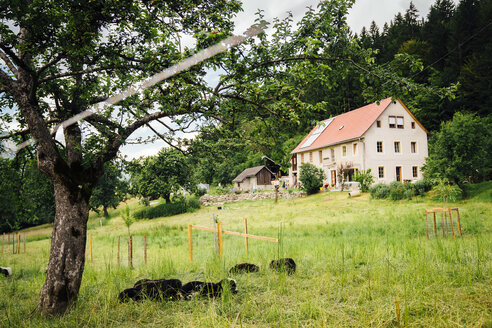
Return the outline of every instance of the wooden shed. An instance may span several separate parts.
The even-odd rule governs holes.
[[[235,187],[241,190],[247,190],[252,191],[255,189],[265,190],[268,189],[272,189],[272,185],[271,182],[273,173],[265,166],[256,166],[258,167],[247,168],[242,172],[232,181]]]

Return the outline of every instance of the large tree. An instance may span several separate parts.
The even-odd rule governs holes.
[[[187,124],[196,117],[185,118],[179,115],[197,112],[195,85],[203,84],[204,66],[197,66],[142,94],[131,97],[115,106],[104,108],[82,122],[62,127],[63,139],[60,143],[52,132],[54,126],[88,109],[94,104],[179,61],[194,52],[181,46],[181,36],[194,34],[198,40],[197,48],[205,46],[208,39],[220,39],[227,35],[232,26],[229,19],[241,7],[237,1],[211,1],[193,0],[147,1],[122,0],[118,1],[21,0],[17,1],[0,1],[0,101],[3,119],[9,121],[13,119],[19,123],[19,129],[11,132],[11,136],[32,136],[36,143],[38,167],[53,183],[56,209],[46,281],[41,291],[38,308],[45,316],[63,313],[77,298],[82,278],[90,195],[104,169],[104,164],[115,157],[120,146],[124,144],[134,131],[154,120],[166,117],[179,118],[171,129],[176,129],[176,124]],[[164,134],[158,134],[168,141]]]

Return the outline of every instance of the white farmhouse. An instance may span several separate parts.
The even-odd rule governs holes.
[[[388,98],[377,103],[373,103],[326,120],[322,122],[312,130],[292,152],[291,167],[289,173],[290,185],[297,185],[300,174],[300,167],[302,163],[311,163],[324,170],[326,177],[325,183],[333,186],[341,184],[337,179],[337,166],[351,164],[351,169],[346,172],[347,181],[352,181],[355,171],[371,169],[375,182],[389,183],[393,181],[412,181],[422,179],[421,168],[428,154],[427,141],[428,132],[417,120],[400,99],[393,100]]]

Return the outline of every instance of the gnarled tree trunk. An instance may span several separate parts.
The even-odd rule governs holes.
[[[84,269],[85,259],[86,235],[87,222],[89,213],[89,196],[80,186],[69,187],[64,183],[59,181],[55,181],[54,186],[56,206],[56,211],[54,225],[51,240],[51,246],[49,263],[47,273],[47,277],[40,294],[40,301],[37,308],[45,315],[54,315],[64,313],[70,305],[76,301],[81,283]]]

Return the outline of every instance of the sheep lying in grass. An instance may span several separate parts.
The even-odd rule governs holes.
[[[259,267],[254,264],[246,263],[242,263],[236,265],[229,270],[229,273],[246,273],[259,272]]]
[[[237,293],[237,284],[235,280],[231,279],[224,279],[217,283],[204,282],[198,281],[193,281],[183,285],[179,279],[166,279],[154,280],[144,279],[136,282],[132,288],[126,289],[119,294],[118,298],[120,302],[125,302],[131,299],[137,301],[146,298],[157,300],[166,300],[189,299],[195,295],[206,296],[212,298],[220,296],[225,288],[230,288],[231,293]]]
[[[220,296],[225,288],[229,288],[230,292],[237,293],[237,282],[233,279],[227,278],[229,279],[224,279],[217,283],[204,282],[200,281],[193,281],[188,283],[184,285],[181,290],[181,294],[184,299],[189,299],[196,295],[205,296],[210,298],[214,298]]]
[[[12,269],[9,267],[0,267],[0,274],[2,274],[6,277],[11,276],[12,274]]]
[[[281,272],[284,271],[288,273],[289,275],[295,273],[296,269],[296,264],[292,258],[281,258],[283,259],[275,260],[271,261],[270,266],[271,269]]]
[[[144,279],[146,280],[141,280],[136,283],[133,288],[126,289],[120,293],[118,299],[123,302],[130,300],[128,299],[138,300],[146,298],[157,300],[172,300],[178,298],[181,290],[182,284],[180,280],[176,279],[166,279],[152,280]]]

